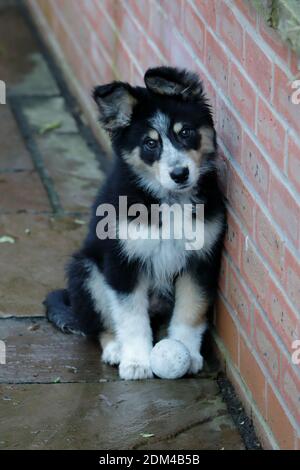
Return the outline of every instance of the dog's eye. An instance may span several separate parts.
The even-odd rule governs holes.
[[[157,148],[158,143],[159,142],[153,139],[148,139],[144,142],[144,146],[149,150],[153,150]]]
[[[192,130],[194,129],[188,128],[184,128],[179,132],[179,136],[184,139],[186,139],[192,136],[194,131]]]

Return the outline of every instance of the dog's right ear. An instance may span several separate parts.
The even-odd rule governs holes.
[[[129,84],[115,81],[109,84],[95,87],[93,93],[93,97],[98,106],[100,114],[100,121],[104,129],[110,132],[122,127],[126,127],[130,122],[133,108],[137,101],[132,94],[132,89]]]

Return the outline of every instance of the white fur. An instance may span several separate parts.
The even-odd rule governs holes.
[[[123,295],[118,293],[107,284],[102,274],[94,264],[90,263],[89,266],[90,274],[86,286],[90,293],[93,299],[95,308],[100,314],[106,328],[115,332],[115,338],[108,342],[103,351],[103,361],[110,363],[119,363],[119,373],[121,378],[129,380],[134,379],[142,379],[152,377],[152,371],[150,365],[150,354],[152,347],[152,332],[148,312],[148,284],[142,279],[132,293],[128,295]]]

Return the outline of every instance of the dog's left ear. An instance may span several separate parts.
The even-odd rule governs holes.
[[[111,132],[119,128],[126,127],[130,122],[133,108],[137,101],[132,94],[132,89],[129,84],[115,81],[106,85],[96,87],[93,92],[93,97],[97,104],[100,114],[100,121],[104,129]]]
[[[162,67],[152,68],[147,71],[144,77],[144,80],[147,88],[151,91],[162,95],[175,96],[180,96],[185,100],[203,99],[203,87],[201,82],[197,75],[184,69],[179,69],[171,67],[166,67]]]

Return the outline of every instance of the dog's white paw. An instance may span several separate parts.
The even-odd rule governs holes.
[[[120,362],[121,353],[120,352],[120,346],[118,342],[116,341],[110,341],[105,347],[102,353],[102,361],[107,364],[112,365],[118,365]]]
[[[137,360],[122,360],[119,367],[119,374],[122,379],[127,380],[138,380],[152,378],[153,374],[152,370],[150,366],[150,362],[146,362],[142,363]]]
[[[189,369],[189,373],[192,374],[196,374],[203,369],[203,358],[201,354],[197,352],[195,353],[191,353],[191,364]]]

